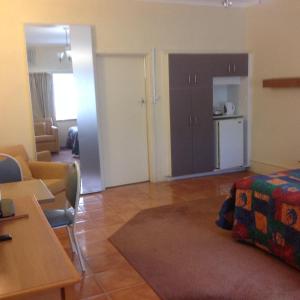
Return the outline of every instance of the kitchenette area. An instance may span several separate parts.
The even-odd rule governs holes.
[[[209,175],[245,170],[249,166],[250,144],[250,121],[251,109],[249,93],[249,59],[248,54],[169,54],[170,106],[171,150],[171,177],[175,178]]]

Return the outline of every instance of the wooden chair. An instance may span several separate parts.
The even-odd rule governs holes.
[[[64,209],[49,210],[45,210],[45,214],[52,228],[67,227],[73,251],[76,251],[78,256],[82,273],[86,272],[85,271],[85,267],[81,251],[76,238],[75,231],[76,218],[78,210],[80,195],[81,182],[79,164],[75,161],[70,167],[69,173],[67,177],[66,188],[66,195],[68,203]]]

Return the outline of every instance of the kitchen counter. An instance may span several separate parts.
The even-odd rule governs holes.
[[[243,118],[243,116],[241,115],[224,115],[226,114],[218,116],[213,116],[213,119],[216,120],[228,119],[239,118]]]

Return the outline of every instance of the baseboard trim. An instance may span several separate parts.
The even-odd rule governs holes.
[[[255,173],[264,174],[268,174],[278,172],[284,170],[295,168],[296,167],[288,166],[278,165],[264,162],[258,161],[253,160],[252,162],[251,160],[251,165],[250,170]]]
[[[201,177],[208,176],[219,175],[224,174],[237,172],[241,172],[247,170],[247,167],[236,167],[238,168],[234,168],[223,170],[216,169],[216,170],[210,172],[193,174],[189,175],[179,176],[176,177],[168,176],[165,178],[169,181],[172,181],[186,179]]]

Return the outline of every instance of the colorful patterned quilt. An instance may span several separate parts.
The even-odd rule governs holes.
[[[281,172],[267,176],[262,175],[247,177],[236,182],[232,187],[231,194],[225,201],[220,211],[217,225],[225,229],[233,230],[233,235],[235,239],[253,244],[262,249],[282,259],[289,264],[294,266],[300,270],[300,169]]]

